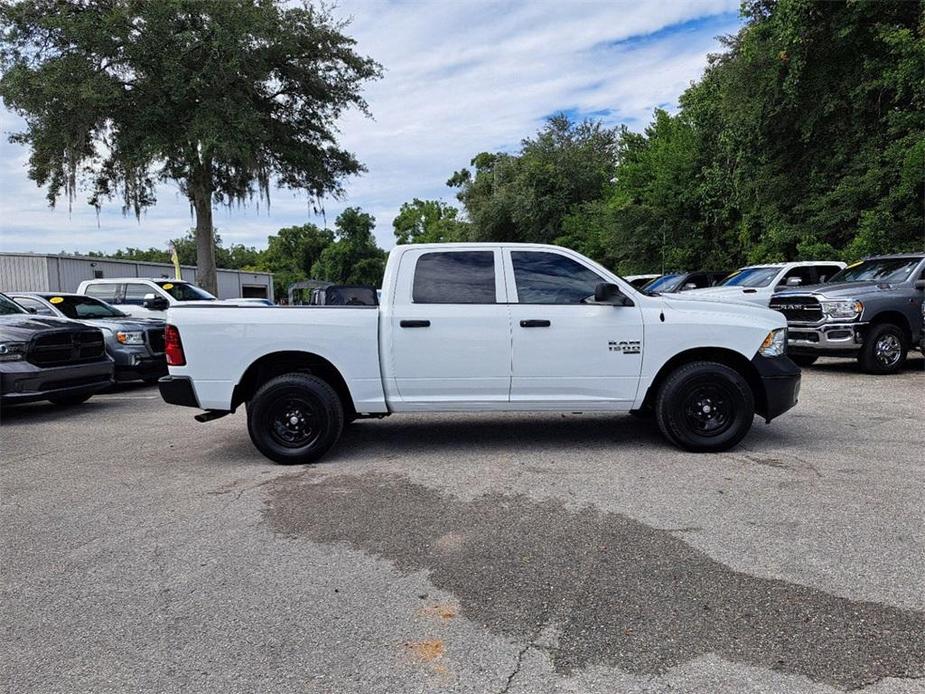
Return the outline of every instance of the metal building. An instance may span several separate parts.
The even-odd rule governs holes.
[[[149,278],[174,278],[175,272],[171,264],[156,263],[97,257],[9,252],[0,252],[0,291],[49,291],[74,292],[82,280],[98,278],[142,277]],[[218,289],[218,298],[259,297],[274,300],[272,274],[263,272],[249,272],[225,269],[219,269],[217,273]],[[183,265],[181,269],[182,279],[195,283],[196,267]]]

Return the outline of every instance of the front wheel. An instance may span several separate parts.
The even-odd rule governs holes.
[[[259,388],[247,405],[248,432],[256,448],[267,457],[281,464],[301,464],[313,462],[323,456],[336,442],[340,436],[344,425],[344,413],[340,398],[330,385],[320,378],[303,373],[288,373],[272,379]]]
[[[740,373],[721,363],[700,361],[682,365],[669,374],[659,390],[655,407],[658,426],[667,439],[682,449],[694,452],[715,452],[727,450],[740,442],[750,429],[754,416],[754,396],[748,383]]]
[[[899,326],[888,323],[884,323],[870,327],[858,357],[859,363],[863,371],[872,374],[893,374],[901,370],[907,358],[908,348],[905,333]]]

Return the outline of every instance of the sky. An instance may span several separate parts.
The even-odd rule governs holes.
[[[377,217],[376,238],[384,249],[395,245],[391,224],[402,203],[417,197],[456,203],[454,191],[445,185],[448,178],[481,151],[516,151],[522,139],[533,135],[550,115],[562,111],[577,119],[590,117],[641,132],[657,107],[675,111],[680,93],[703,74],[707,54],[721,49],[716,38],[739,29],[738,0],[535,0],[520,3],[473,0],[340,0],[334,14],[352,21],[346,31],[357,40],[357,50],[384,65],[384,77],[363,89],[373,118],[351,111],[340,121],[341,144],[356,154],[369,170],[346,181],[344,197],[324,201],[324,216],[316,215],[306,195],[283,189],[272,190],[269,210],[264,204],[215,209],[214,223],[225,245],[236,243],[265,248],[267,237],[282,227],[310,222],[330,226],[343,207],[358,206]],[[189,205],[172,182],[158,187],[157,203],[138,219],[122,214],[119,200],[110,201],[98,215],[80,192],[69,211],[66,198],[50,209],[44,193],[26,176],[28,149],[8,142],[8,135],[23,128],[23,120],[0,105],[0,250],[42,252],[112,250],[128,247],[162,247],[194,225]]]

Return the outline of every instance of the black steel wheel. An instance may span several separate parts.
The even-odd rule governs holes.
[[[908,352],[908,344],[903,329],[892,323],[883,323],[878,325],[871,326],[867,333],[858,358],[861,367],[865,372],[873,374],[891,374],[899,372],[905,364]]]
[[[305,373],[292,373],[279,376],[265,383],[247,403],[248,431],[255,446],[267,457],[282,464],[296,464],[313,462],[325,454],[338,440],[344,424],[344,413],[340,398],[330,385],[321,379]]]
[[[754,396],[746,379],[735,369],[720,363],[699,361],[682,365],[669,374],[659,389],[655,409],[659,428],[672,443],[686,450],[697,452],[713,452],[726,450],[737,444],[749,432],[754,416]]]

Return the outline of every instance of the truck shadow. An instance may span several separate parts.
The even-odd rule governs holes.
[[[902,371],[898,374],[891,376],[883,376],[867,374],[862,372],[856,360],[847,358],[841,359],[825,359],[807,367],[802,368],[803,378],[811,377],[813,372],[836,373],[843,373],[855,375],[861,378],[891,378],[900,377],[904,374],[911,373],[922,373],[925,369],[925,359],[921,354],[910,352]]]
[[[664,530],[658,530],[622,515],[589,508],[571,511],[557,500],[537,501],[524,496],[489,494],[467,502],[399,477],[371,473],[358,476],[320,475],[310,469],[269,482],[264,519],[278,533],[315,542],[342,544],[392,562],[402,573],[425,571],[435,587],[452,593],[459,602],[461,617],[547,654],[558,672],[566,674],[587,666],[604,665],[641,675],[657,674],[707,654],[847,689],[857,688],[887,677],[921,676],[925,659],[925,613],[845,598],[786,581],[761,578],[728,568]]]

